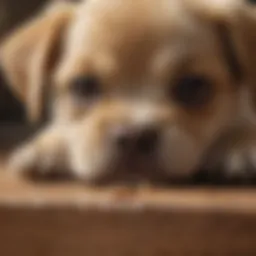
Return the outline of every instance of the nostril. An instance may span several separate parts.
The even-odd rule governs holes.
[[[118,148],[122,150],[126,150],[131,147],[131,137],[127,134],[123,134],[119,135],[116,139],[116,144]]]
[[[136,142],[136,150],[141,153],[150,153],[155,150],[156,147],[158,142],[158,133],[156,130],[152,129],[146,129],[148,130],[143,130],[138,136]]]
[[[114,136],[115,143],[118,149],[123,150],[121,151],[127,150],[132,147],[132,146],[134,139],[134,134],[130,129],[122,128],[124,127],[120,127],[115,129]]]

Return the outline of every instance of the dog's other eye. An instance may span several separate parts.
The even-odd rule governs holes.
[[[74,79],[71,83],[70,87],[72,94],[79,97],[92,98],[97,97],[100,93],[100,88],[98,80],[94,77],[90,76],[87,76],[83,77],[78,77]]]
[[[212,94],[212,86],[211,81],[210,81],[205,77],[197,75],[191,75],[180,78],[177,82],[175,86],[172,88],[172,92],[171,93],[175,100],[181,104],[187,107],[200,106],[207,103],[209,100]]]

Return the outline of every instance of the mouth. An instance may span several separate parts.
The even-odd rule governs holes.
[[[93,184],[99,185],[118,184],[130,184],[134,185],[139,184],[153,184],[162,183],[168,181],[168,178],[165,172],[161,169],[160,164],[155,154],[152,153],[144,156],[134,154],[130,154],[117,158],[110,166],[106,174],[98,178]]]

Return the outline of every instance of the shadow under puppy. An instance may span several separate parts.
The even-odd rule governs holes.
[[[256,59],[254,42],[256,38],[254,6],[247,1],[227,0],[223,1],[191,0],[123,0],[87,0],[80,3],[60,3],[48,8],[7,38],[1,47],[1,64],[14,92],[26,104],[28,119],[33,122],[40,121],[46,107],[50,115],[46,127],[36,136],[16,150],[10,158],[9,164],[10,170],[20,173],[34,173],[45,176],[55,172],[67,172],[77,178],[90,182],[100,181],[112,175],[118,178],[124,171],[127,179],[140,177],[153,180],[159,177],[186,177],[194,174],[198,168],[203,166],[213,173],[221,169],[226,177],[253,177],[256,173],[256,134],[253,114],[256,76],[254,70]]]

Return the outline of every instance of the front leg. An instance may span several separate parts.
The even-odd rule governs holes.
[[[44,178],[53,177],[57,174],[62,176],[67,174],[68,160],[67,155],[65,135],[66,131],[61,127],[48,127],[42,131],[32,139],[22,145],[12,153],[8,161],[7,166],[8,171],[15,174],[19,174],[31,177],[32,178]]]
[[[233,128],[218,141],[209,152],[204,165],[204,168],[207,172],[210,178],[219,178],[223,181],[249,182],[250,183],[255,180],[256,176],[256,127],[252,126],[241,126],[243,125]]]

